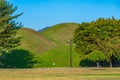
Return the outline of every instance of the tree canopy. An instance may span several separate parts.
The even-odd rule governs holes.
[[[120,56],[117,55],[120,55],[120,20],[118,20],[113,17],[112,18],[108,18],[104,19],[105,18],[100,18],[95,21],[89,22],[90,23],[84,22],[79,25],[79,28],[76,29],[74,33],[74,41],[76,44],[76,51],[84,56],[88,56],[89,57],[88,55],[92,53],[94,51],[99,51],[103,52],[106,57],[107,61],[111,62],[112,61],[112,57],[117,57],[115,58],[120,59]],[[96,54],[100,56],[100,55],[96,53]],[[94,59],[96,59],[95,57]]]

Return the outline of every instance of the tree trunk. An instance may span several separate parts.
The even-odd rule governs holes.
[[[109,64],[112,69],[112,60],[110,60]]]
[[[99,62],[96,62],[97,66],[98,69],[100,67]]]

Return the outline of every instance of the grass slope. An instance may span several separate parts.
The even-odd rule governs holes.
[[[69,67],[70,66],[69,62],[70,64],[70,57],[68,56],[70,56],[69,52],[70,54],[69,50],[70,52],[69,48],[70,50],[69,46],[59,45],[61,46],[58,46],[48,51],[42,55],[42,58],[46,60],[48,62],[49,62],[50,65],[53,65],[53,67]],[[73,45],[72,56],[72,63],[73,67],[79,67],[80,57],[79,59],[79,54],[75,52],[74,47]]]
[[[22,38],[21,44],[22,43],[20,47],[29,51],[35,54],[41,55],[39,54],[43,53],[48,50],[52,48],[52,46],[55,46],[55,44],[48,39],[37,32],[31,29],[23,28],[18,31],[18,36],[21,36]]]
[[[70,54],[69,50],[70,52],[69,44],[67,47],[66,42],[72,38],[74,30],[78,27],[78,24],[74,23],[62,23],[64,24],[59,24],[52,27],[50,27],[46,29],[39,33],[41,34],[48,38],[50,40],[57,44],[57,46],[53,48],[52,49],[45,52],[42,56],[42,58],[43,58],[50,62],[51,65],[52,63],[54,67],[69,67],[69,52]],[[73,53],[72,51],[73,57],[73,65],[74,67],[78,67],[79,65],[80,60],[79,59],[79,54],[75,52],[74,47],[73,48]]]
[[[41,32],[40,33],[54,42],[58,44],[66,44],[66,42],[72,38],[74,30],[79,26],[77,23],[62,23],[64,24],[59,24],[48,28],[44,30]]]

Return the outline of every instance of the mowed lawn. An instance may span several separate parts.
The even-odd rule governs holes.
[[[42,68],[38,69],[0,69],[0,80],[120,80],[120,68],[98,68],[100,69],[94,68]]]

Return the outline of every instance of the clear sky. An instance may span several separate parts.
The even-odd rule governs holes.
[[[36,30],[42,29],[42,28],[50,26],[61,23],[73,22],[77,23],[86,22],[86,21],[88,22],[96,19],[101,17],[108,18],[112,17],[113,16],[118,19],[120,18],[120,0],[7,0],[14,4],[14,6],[17,6],[18,8],[16,13],[18,13],[23,12],[24,14],[17,20],[23,23],[24,27],[30,28]]]

